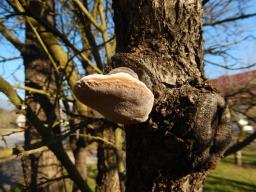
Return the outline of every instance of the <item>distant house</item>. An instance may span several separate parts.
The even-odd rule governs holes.
[[[16,119],[16,123],[19,128],[25,128],[26,118],[23,114],[19,114]]]
[[[210,83],[224,96],[228,97],[229,99],[231,108],[235,109],[235,111],[240,111],[242,112],[237,115],[241,118],[238,122],[240,126],[242,126],[244,131],[248,133],[252,133],[253,132],[255,127],[251,124],[253,119],[256,119],[256,70],[252,71],[251,71],[233,75],[229,75],[223,76],[213,80],[210,80]]]
[[[230,95],[232,93],[240,91],[247,87],[250,88],[251,86],[251,91],[253,91],[256,95],[256,70],[252,71],[237,74],[233,75],[226,75],[213,80],[210,80],[210,83],[224,96]]]

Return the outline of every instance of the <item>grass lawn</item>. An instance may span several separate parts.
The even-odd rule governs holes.
[[[232,155],[224,159],[220,162],[215,170],[211,170],[208,177],[204,188],[204,192],[256,192],[256,147],[250,147],[252,146],[245,148],[243,151],[243,167],[239,167],[235,165],[234,164],[234,156]]]

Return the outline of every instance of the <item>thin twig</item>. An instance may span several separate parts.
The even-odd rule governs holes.
[[[26,91],[39,94],[48,96],[49,97],[53,97],[54,95],[45,91],[46,90],[36,89],[31,87],[20,85],[15,85],[14,88],[26,90]]]
[[[115,144],[100,137],[96,136],[94,136],[86,134],[81,134],[80,132],[79,136],[87,138],[91,140],[102,142],[105,144],[106,144],[112,147],[117,150],[117,149],[115,145]]]
[[[238,16],[228,18],[221,20],[219,20],[207,23],[204,23],[203,26],[213,26],[229,22],[233,22],[241,19],[245,19],[256,16],[256,13],[253,13],[249,14],[242,14]]]
[[[25,151],[18,151],[17,149],[16,154],[13,154],[14,149],[15,149],[17,148],[11,149],[7,149],[3,151],[5,152],[1,151],[0,150],[1,154],[6,154],[2,156],[2,157],[0,156],[0,164],[15,159],[30,155],[32,154],[39,153],[48,149],[48,147],[44,146],[40,147],[39,148]],[[7,152],[8,155],[6,155]]]

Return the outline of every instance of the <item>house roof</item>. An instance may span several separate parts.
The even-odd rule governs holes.
[[[240,90],[247,87],[254,90],[252,91],[256,93],[256,70],[254,70],[252,71],[246,72],[233,75],[228,75],[222,76],[216,79],[210,80],[210,84],[214,86],[221,94],[225,96],[229,94]],[[254,84],[254,86],[253,87],[250,85]]]
[[[224,96],[229,96],[229,101],[231,101],[231,106],[234,107],[239,108],[246,113],[247,117],[250,117],[251,119],[255,119],[256,115],[256,102],[255,98],[256,92],[256,70],[251,71],[247,72],[231,75],[223,76],[213,80],[210,80],[210,84],[214,87]]]

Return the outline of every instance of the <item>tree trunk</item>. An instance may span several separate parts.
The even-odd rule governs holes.
[[[116,150],[111,146],[107,145],[103,143],[98,143],[98,150],[97,154],[98,160],[98,171],[97,182],[96,191],[99,192],[121,192],[120,184],[119,179],[117,163],[117,157]],[[110,142],[115,143],[115,133],[112,127],[104,127],[101,132],[100,137]]]
[[[87,162],[86,158],[88,153],[87,150],[88,145],[85,140],[86,139],[81,137],[77,138],[72,138],[77,136],[72,136],[71,138],[71,145],[74,141],[75,142],[73,151],[75,163],[75,165],[78,170],[78,171],[84,180],[85,182],[87,179]],[[72,192],[80,192],[80,191],[77,185],[76,186],[74,183]],[[86,130],[80,130],[81,135],[82,134],[86,134],[83,132]]]
[[[242,167],[242,151],[240,150],[238,151],[234,154],[235,160],[235,164],[240,167]]]
[[[25,70],[25,86],[41,90],[54,95],[54,93],[58,92],[58,80],[53,67],[38,41],[33,31],[30,26],[26,24],[26,48],[23,55]],[[62,174],[62,168],[60,163],[51,151],[45,151],[40,154],[36,154],[29,157],[24,158],[25,167],[24,168],[24,173],[29,190],[34,191],[64,191],[64,180],[52,181],[48,183],[44,182],[60,177]],[[51,98],[45,95],[34,93],[26,90],[25,97],[25,104],[30,107],[44,124],[52,128],[55,134],[59,134],[60,130],[59,122],[59,102],[57,97]],[[54,18],[48,14],[54,9],[54,3],[52,0],[48,0],[43,3],[46,5],[46,10],[42,11],[42,2],[34,1],[30,1],[31,10],[32,10],[38,13],[43,13],[44,18],[49,24],[54,25]],[[25,146],[27,147],[32,144],[41,141],[41,139],[35,128],[27,122],[25,133]],[[36,26],[38,30],[43,30],[41,26]],[[40,186],[39,184],[41,183],[46,183]]]
[[[227,108],[224,99],[213,90],[204,77],[203,72],[202,36],[201,23],[202,8],[200,0],[113,0],[114,20],[116,25],[117,53],[112,59],[111,65],[113,68],[122,66],[129,67],[137,73],[140,80],[144,82],[154,94],[155,100],[153,109],[147,122],[126,127],[127,173],[126,188],[127,192],[171,191],[194,192],[201,190],[209,168],[214,166],[223,154],[231,138],[230,124],[229,120],[230,116]]]

